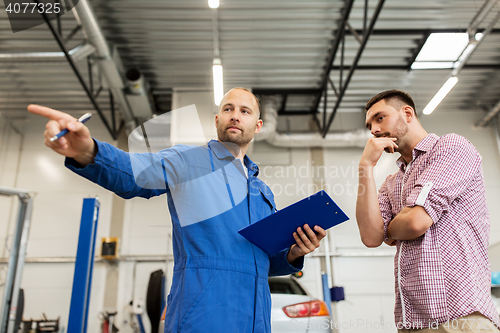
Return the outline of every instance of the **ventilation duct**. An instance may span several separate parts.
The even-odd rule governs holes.
[[[63,52],[25,52],[23,53],[0,53],[0,58],[2,61],[17,62],[50,62],[67,61]],[[95,52],[95,48],[91,45],[87,43],[81,45],[76,47],[68,52],[72,58],[74,62],[78,62],[84,59]]]
[[[142,74],[139,70],[135,69],[131,69],[126,72],[126,81],[128,90],[126,94],[126,97],[135,117],[145,120],[149,119],[152,115],[153,111],[151,106],[152,104],[149,93],[149,88],[147,83]]]
[[[266,141],[273,146],[282,147],[305,147],[331,147],[340,148],[365,147],[367,141],[371,136],[370,132],[362,129],[337,133],[333,133],[327,134],[325,138],[319,133],[295,134],[277,133],[278,105],[280,105],[281,96],[266,96],[262,101],[262,111],[263,127],[260,133],[255,135],[255,141]]]
[[[95,16],[88,1],[89,0],[79,0],[78,4],[74,7],[75,15],[82,26],[84,34],[88,41],[94,46],[96,50],[95,54],[100,71],[102,84],[103,89],[110,89],[118,105],[124,119],[127,131],[130,133],[136,128],[137,124],[135,117],[145,119],[149,119],[152,115],[152,110],[151,105],[134,109],[133,106],[137,106],[134,101],[131,106],[127,97],[124,91],[125,87],[124,72],[116,47],[111,48],[108,44],[98,24]]]

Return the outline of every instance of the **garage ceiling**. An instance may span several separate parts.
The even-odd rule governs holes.
[[[236,86],[250,87],[259,91],[307,91],[309,95],[291,94],[283,111],[287,114],[301,114],[312,111],[314,100],[313,92],[319,90],[337,29],[347,2],[338,0],[296,1],[257,1],[227,0],[221,2],[218,10],[221,54],[226,89]],[[89,0],[107,39],[118,48],[125,68],[139,68],[146,76],[156,100],[158,113],[168,111],[171,89],[212,89],[212,64],[214,52],[212,28],[212,11],[204,0]],[[364,104],[373,95],[383,90],[397,88],[409,91],[414,97],[420,112],[443,84],[450,73],[450,69],[428,70],[410,70],[409,66],[426,35],[431,32],[446,31],[466,32],[471,21],[484,4],[484,0],[424,0],[418,1],[386,0],[343,99],[338,109],[339,113],[362,112]],[[0,110],[7,118],[14,119],[26,117],[26,104],[33,103],[46,105],[78,115],[86,111],[95,112],[65,58],[47,59],[22,58],[17,55],[29,52],[61,52],[46,24],[13,34],[3,6],[0,13]],[[481,43],[458,76],[459,82],[435,112],[490,109],[500,98],[500,24]],[[365,0],[355,0],[348,22],[355,31],[362,32]],[[350,66],[360,44],[349,31],[346,35],[344,65]],[[70,13],[61,18],[63,35],[67,36],[76,25],[75,17]],[[500,11],[500,2],[498,1],[478,29],[483,30]],[[109,114],[109,99],[106,91],[102,91],[97,100],[105,113]],[[330,78],[338,85],[340,56],[338,52]],[[66,45],[70,49],[80,45],[85,38],[79,31]],[[330,113],[336,101],[335,93],[329,87],[327,108]],[[368,20],[372,15],[379,0],[368,0]],[[87,60],[78,61],[78,69],[87,78]],[[98,79],[94,76],[94,87],[99,86]],[[323,111],[323,99],[318,108]]]

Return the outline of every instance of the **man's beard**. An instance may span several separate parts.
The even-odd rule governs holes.
[[[400,152],[402,147],[401,146],[401,139],[406,135],[409,130],[408,125],[405,121],[402,115],[398,120],[394,129],[392,132],[393,133],[389,132],[380,133],[377,137],[381,137],[396,138],[396,139],[395,143],[399,146],[393,150],[396,152]],[[384,151],[389,152],[389,150],[387,147]]]
[[[254,137],[243,129],[230,133],[228,132],[228,128],[232,126],[237,126],[235,125],[225,125],[217,124],[217,131],[218,139],[223,142],[233,143],[239,146],[248,144]]]

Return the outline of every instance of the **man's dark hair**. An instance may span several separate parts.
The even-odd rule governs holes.
[[[411,106],[415,112],[415,117],[417,117],[415,105],[413,100],[411,96],[407,93],[403,91],[395,89],[384,91],[376,95],[369,100],[365,107],[365,113],[375,104],[382,100],[389,104],[397,109],[401,108],[405,105]]]

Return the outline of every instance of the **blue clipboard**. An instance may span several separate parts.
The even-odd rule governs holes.
[[[312,229],[316,224],[326,230],[345,221],[349,220],[349,218],[330,197],[325,191],[320,191],[285,208],[251,225],[239,230],[240,234],[257,246],[269,255],[273,255],[280,251],[289,247],[296,243],[293,234],[297,229],[307,223]]]

